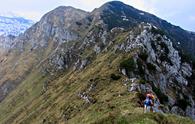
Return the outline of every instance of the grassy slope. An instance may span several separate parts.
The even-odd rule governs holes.
[[[50,82],[48,88],[47,92],[42,93],[43,89],[42,88],[45,81],[46,77],[42,76],[37,70],[33,72],[21,83],[19,87],[6,98],[0,105],[0,123],[8,123],[19,124],[17,123],[29,124],[50,123],[58,123],[85,124],[89,123],[100,124],[104,123],[107,124],[117,123],[122,124],[130,123],[137,124],[147,124],[168,123],[173,124],[184,123],[188,124],[193,123],[191,120],[184,118],[178,117],[171,115],[149,114],[143,114],[143,110],[136,105],[136,93],[128,93],[126,86],[122,85],[122,81],[125,77],[117,81],[113,81],[109,78],[111,73],[118,73],[118,66],[122,58],[128,55],[117,55],[110,52],[110,53],[98,55],[97,59],[85,69],[81,71],[71,72],[62,75],[57,79]],[[91,85],[90,79],[94,79],[94,82],[96,82],[96,87],[94,91],[88,93],[90,97],[91,97],[97,101],[93,104],[86,103],[82,98],[78,97],[78,93],[88,90],[90,83]],[[109,65],[107,60],[110,60],[111,64]]]
[[[148,114],[143,114],[143,109],[137,105],[137,93],[128,93],[127,87],[123,85],[122,80],[126,78],[122,76],[122,78],[116,81],[111,80],[110,76],[112,73],[120,75],[118,70],[119,68],[119,63],[124,59],[132,56],[133,52],[130,54],[116,53],[110,51],[108,52],[99,54],[90,65],[85,68],[84,70],[72,71],[72,69],[68,70],[54,80],[52,80],[40,73],[41,71],[35,68],[24,80],[4,101],[0,103],[0,124],[16,124],[20,123],[25,124],[40,124],[38,123],[53,124],[58,123],[62,124],[66,123],[75,124],[86,124],[90,123],[95,124],[111,124],[115,123],[122,124],[130,123],[137,124],[154,124],[158,123],[183,124],[189,124],[194,122],[187,118],[177,117],[172,115]],[[87,93],[95,102],[92,104],[87,103],[77,95],[80,93],[87,92],[91,84],[95,84],[95,89]],[[115,44],[123,42],[128,33],[124,33],[117,36],[115,40]],[[49,55],[52,50],[52,43],[48,47],[47,51],[43,52],[42,58]],[[86,49],[81,56],[85,57],[91,54],[91,49]],[[22,64],[16,70],[20,71],[20,69],[27,69],[27,64]],[[49,82],[47,87],[48,91],[44,92],[43,87],[45,82]],[[37,57],[33,55],[34,57],[31,56],[30,65],[34,62],[33,58]],[[30,56],[24,55],[21,62],[23,61]],[[113,47],[107,49],[112,49]]]

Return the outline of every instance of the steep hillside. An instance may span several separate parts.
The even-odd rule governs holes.
[[[150,60],[153,54],[149,54],[148,58],[148,62],[142,60],[144,58],[141,51],[151,52],[147,48],[151,42],[150,38],[154,39],[158,37],[164,38],[159,41],[155,41],[158,43],[167,43],[168,39],[162,37],[162,36],[153,34],[149,28],[152,26],[143,24],[129,31],[121,32],[120,30],[109,34],[113,36],[107,43],[106,47],[102,47],[99,51],[96,49],[90,49],[92,44],[97,49],[97,44],[101,44],[102,40],[88,44],[81,55],[84,54],[86,58],[77,58],[72,65],[67,68],[59,75],[53,75],[50,70],[46,74],[42,72],[40,68],[32,71],[18,87],[4,100],[0,103],[1,107],[0,111],[1,113],[0,119],[2,123],[131,123],[157,123],[161,120],[164,123],[194,123],[188,119],[187,119],[171,115],[151,114],[143,114],[143,110],[140,103],[142,99],[140,99],[142,93],[146,92],[145,90],[155,90],[150,88],[153,84],[158,85],[154,82],[148,82],[142,81],[144,77],[140,76],[143,74],[148,78],[154,73],[154,68],[159,68],[159,65],[151,65],[154,64],[158,64]],[[175,99],[177,96],[171,96],[172,93],[166,91],[171,87],[167,87],[167,90],[163,90],[167,94],[165,95]],[[93,29],[93,34],[89,37],[98,36]],[[168,108],[163,107],[162,111],[169,112]],[[160,96],[159,96],[162,102],[168,102]],[[59,66],[57,61],[56,66],[52,65],[53,69]],[[133,82],[127,78],[136,78]],[[138,60],[142,62],[142,67],[140,67]],[[137,91],[139,84],[141,89]],[[65,68],[67,65],[60,65]],[[75,54],[70,53],[70,57]],[[174,49],[170,46],[169,50]],[[165,60],[161,62],[168,63]],[[43,65],[48,64],[46,61]],[[131,60],[133,62],[126,63]],[[167,70],[163,72],[169,71],[171,74],[171,71]],[[135,37],[135,40],[130,39]],[[160,56],[156,54],[158,58]],[[142,72],[140,68],[143,68]],[[157,96],[160,94],[156,93]]]
[[[1,76],[0,83],[1,87],[0,91],[1,93],[0,97],[0,101],[14,89],[18,84],[20,82],[26,78],[25,76],[29,74],[33,68],[35,69],[51,56],[58,50],[58,48],[62,43],[78,39],[80,37],[78,33],[67,28],[69,24],[74,23],[78,20],[82,19],[87,13],[80,10],[75,9],[71,7],[59,7],[47,14],[42,18],[40,22],[39,22],[34,25],[23,34],[13,40],[11,45],[7,44],[9,46],[7,52],[4,51],[2,56],[0,57],[1,61],[0,76]],[[73,17],[70,20],[69,17]]]
[[[46,124],[53,123],[87,124],[118,123],[145,123],[152,124],[165,123],[176,124],[180,123],[192,124],[194,123],[189,117],[195,119],[195,98],[194,94],[195,90],[193,67],[193,62],[174,44],[180,41],[175,37],[163,30],[171,31],[169,28],[159,26],[158,18],[144,12],[140,14],[142,12],[120,2],[113,1],[106,4],[90,13],[70,7],[59,7],[43,16],[41,20],[30,28],[23,34],[13,39],[13,43],[9,47],[9,51],[4,51],[0,50],[0,114],[0,123],[5,124],[19,123],[24,124],[37,124],[42,123]],[[144,96],[149,90],[159,99],[161,104],[156,108],[160,107],[159,113],[143,113],[143,104]]]

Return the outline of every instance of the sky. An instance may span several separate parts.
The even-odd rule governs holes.
[[[175,25],[182,27],[184,29],[195,32],[195,0],[119,0],[134,7],[156,15],[157,16],[168,21]],[[110,1],[112,0],[1,0],[0,9],[0,14],[9,14],[21,16],[36,21],[40,20],[41,17],[46,13],[54,9],[59,6],[71,6],[82,9],[87,11],[91,11],[95,8],[99,7],[106,2]]]

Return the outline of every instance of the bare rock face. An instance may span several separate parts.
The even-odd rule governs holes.
[[[2,36],[4,35],[0,36],[0,49],[9,50],[14,42],[15,36],[10,35],[6,36]]]
[[[194,107],[194,100],[189,98],[194,94],[191,94],[187,87],[189,83],[189,79],[192,75],[192,66],[186,62],[182,62],[181,57],[178,50],[175,49],[170,39],[169,39],[164,35],[156,33],[159,29],[155,27],[150,24],[145,24],[143,23],[138,26],[141,32],[138,34],[133,31],[129,33],[129,36],[125,43],[118,44],[115,51],[120,50],[118,51],[130,52],[136,49],[140,49],[140,54],[133,56],[137,63],[137,71],[139,71],[139,68],[143,68],[144,74],[143,78],[150,83],[144,84],[131,83],[129,90],[131,92],[136,91],[140,91],[143,93],[150,91],[154,92],[154,91],[158,90],[158,94],[159,96],[159,91],[166,97],[167,101],[166,100],[168,106],[173,106],[170,110],[166,110],[167,112],[176,113],[183,116],[189,116],[194,119],[193,109],[194,111],[193,105]],[[182,99],[187,95],[186,103],[189,103],[193,106],[182,106],[179,100],[178,102],[178,97],[185,105],[185,100]],[[182,92],[178,92],[174,89],[182,89]],[[176,92],[176,96],[169,95]],[[135,74],[136,77],[140,78],[140,75]],[[140,56],[145,56],[145,58],[140,58]],[[179,106],[174,106],[175,104],[179,104]],[[138,61],[141,62],[141,64],[138,64]],[[124,73],[123,71],[120,73]],[[180,108],[181,106],[184,108]]]
[[[184,116],[185,114],[185,112],[180,108],[176,106],[174,106],[173,108],[172,106],[171,113],[176,114],[178,114]]]
[[[89,60],[85,59],[81,61],[80,69],[84,69],[86,66],[88,62],[88,61]]]
[[[101,48],[99,46],[95,45],[94,50],[96,53],[97,54],[99,54],[101,52]]]
[[[80,37],[79,31],[77,33],[78,25],[76,22],[81,20],[90,14],[86,12],[78,9],[70,7],[63,7],[61,6],[43,16],[40,21],[35,24],[25,32],[17,37],[10,36],[4,37],[0,37],[0,52],[1,58],[0,56],[1,64],[0,75],[4,75],[0,82],[0,90],[1,94],[0,95],[2,101],[18,84],[18,83],[14,81],[11,84],[9,81],[9,76],[6,77],[6,73],[3,72],[8,69],[7,74],[18,75],[12,77],[25,77],[29,71],[28,69],[37,68],[44,66],[43,69],[52,74],[56,71],[66,69],[70,66],[72,61],[76,59],[76,56],[75,59],[68,49],[72,49],[68,47],[63,48],[62,45],[69,42],[78,40]],[[28,67],[21,70],[17,67],[25,65]],[[13,55],[12,60],[6,61],[9,56],[12,56]],[[50,69],[46,68],[50,66],[47,65],[54,66]],[[11,67],[14,69],[10,69],[9,66]],[[8,66],[2,66],[7,64]],[[20,73],[14,73],[20,71]]]
[[[42,47],[47,47],[50,41],[55,42],[55,44],[59,44],[70,41],[76,40],[79,38],[79,34],[71,29],[71,25],[75,26],[77,21],[81,20],[88,15],[88,13],[81,10],[76,9],[71,7],[66,7],[62,6],[57,8],[43,16],[39,22],[34,25],[24,33],[24,35],[19,36],[15,42],[15,44],[16,48],[19,44],[23,46],[25,41],[25,44],[28,43],[31,45],[31,49],[34,49]]]
[[[194,104],[192,105],[187,107],[185,112],[186,114],[186,116],[188,116],[192,118],[193,119],[195,119],[195,105]]]
[[[130,92],[140,91],[140,89],[139,84],[135,83],[132,83],[128,90]]]
[[[151,68],[147,67],[146,75],[147,80],[148,80],[154,83],[154,85],[159,86],[160,90],[168,96],[170,97],[169,95],[170,91],[167,90],[172,88],[171,84],[176,81],[177,82],[179,86],[173,86],[176,87],[180,87],[187,86],[188,84],[188,80],[187,78],[191,77],[192,73],[192,68],[189,63],[182,63],[181,61],[181,57],[179,56],[179,52],[174,48],[171,41],[164,36],[162,36],[158,34],[157,35],[149,31],[149,33],[146,28],[136,39],[136,41],[138,41],[143,44],[144,48],[148,55],[148,57],[146,61],[147,63],[151,63],[153,68],[155,69],[155,73],[151,71]],[[180,115],[186,115],[185,111],[178,107],[173,107],[171,110],[172,113],[176,113]],[[172,105],[172,104],[171,100],[168,104]],[[177,99],[173,97],[172,99]],[[193,117],[194,115],[190,116]],[[152,27],[148,28],[151,29],[151,28]]]

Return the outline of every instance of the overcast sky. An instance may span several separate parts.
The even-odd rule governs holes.
[[[156,15],[161,18],[165,19],[173,24],[177,25],[187,30],[195,31],[195,0],[120,0],[127,4],[131,5],[137,8],[151,13]],[[82,9],[88,11],[92,11],[93,9],[98,7],[102,5],[102,4],[112,0],[1,0],[0,9],[0,13],[4,13],[11,12],[24,17],[37,21],[46,13],[59,6],[71,6]]]

